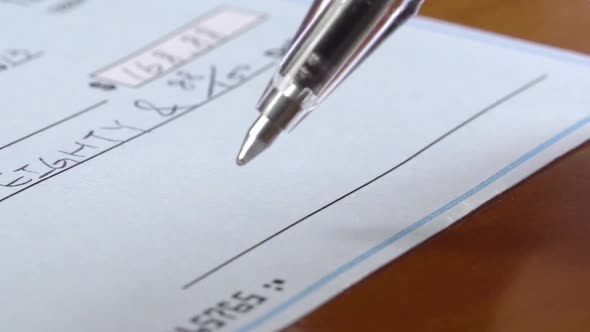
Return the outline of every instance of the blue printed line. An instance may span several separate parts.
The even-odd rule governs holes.
[[[259,327],[270,319],[281,313],[333,280],[376,254],[386,248],[435,219],[467,199],[478,193],[496,181],[548,148],[590,123],[590,115],[569,127],[523,155],[496,173],[461,195],[399,232],[346,263],[342,265],[333,271],[312,284],[291,298],[255,320],[246,325],[239,330],[243,332],[252,330]]]
[[[511,36],[461,25],[456,23],[446,21],[430,17],[420,16],[410,20],[407,24],[411,27],[436,33],[439,33],[481,43],[495,46],[555,60],[586,66],[590,66],[590,57],[586,54],[570,50],[538,43]]]

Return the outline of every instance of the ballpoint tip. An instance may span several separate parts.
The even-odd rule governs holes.
[[[236,160],[236,164],[239,166],[244,166],[248,161],[244,159],[243,159],[238,156],[238,158]]]
[[[241,166],[245,165],[252,160],[261,153],[268,147],[268,144],[258,139],[254,136],[248,135],[244,141],[236,160],[237,165]]]

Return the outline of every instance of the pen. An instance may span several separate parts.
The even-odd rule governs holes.
[[[277,71],[265,90],[257,106],[260,115],[248,131],[237,158],[237,165],[244,165],[268,148],[283,130],[291,130],[302,120],[325,98],[388,36],[407,20],[418,12],[423,0],[315,0],[312,5]]]

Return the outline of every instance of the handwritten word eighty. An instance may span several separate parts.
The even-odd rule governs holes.
[[[23,65],[32,61],[42,56],[44,52],[38,51],[33,51],[25,49],[15,49],[8,49],[0,50],[0,74],[4,71]]]

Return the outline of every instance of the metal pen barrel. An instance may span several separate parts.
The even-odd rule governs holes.
[[[243,165],[266,149],[282,131],[293,128],[326,97],[389,35],[409,18],[416,14],[423,0],[318,0],[313,5],[287,54],[281,63],[277,72],[263,94],[257,106],[260,116],[248,133],[238,157],[238,164]]]

